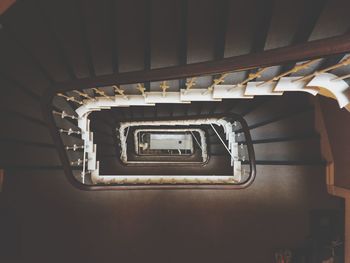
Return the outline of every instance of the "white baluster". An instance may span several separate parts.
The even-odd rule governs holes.
[[[79,149],[84,149],[84,146],[83,145],[79,146],[80,145],[73,144],[73,146],[66,146],[65,148],[66,150],[70,150],[77,151]]]
[[[125,99],[127,100],[129,99],[127,95],[125,95],[125,91],[116,85],[113,86],[113,87],[116,93],[120,95]]]
[[[83,105],[83,102],[76,99],[75,97],[71,96],[72,97],[62,94],[63,93],[58,93],[57,95],[66,99],[66,101],[71,101],[81,105]]]
[[[60,112],[56,111],[53,111],[53,115],[54,114],[61,116],[62,119],[67,118],[78,120],[79,118],[72,115],[67,114],[65,111]]]
[[[76,134],[81,134],[81,131],[76,131],[70,128],[71,129],[66,130],[64,129],[60,129],[59,132],[62,133],[66,133],[67,135]]]

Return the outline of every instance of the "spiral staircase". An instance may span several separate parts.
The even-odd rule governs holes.
[[[280,246],[298,247],[308,234],[308,217],[311,210],[329,210],[345,213],[342,200],[328,195],[325,178],[329,170],[329,163],[324,153],[323,136],[317,128],[320,96],[332,102],[343,112],[350,111],[350,38],[348,32],[350,25],[345,11],[350,4],[346,1],[301,1],[282,4],[278,1],[204,1],[200,4],[190,1],[154,1],[18,1],[0,16],[0,121],[0,168],[5,171],[4,195],[0,203],[9,226],[18,229],[18,224],[24,228],[22,251],[16,251],[18,241],[8,251],[8,258],[23,257],[35,262],[58,262],[66,257],[78,260],[83,256],[86,262],[107,261],[119,256],[124,262],[135,262],[147,257],[155,257],[154,262],[178,262],[187,254],[185,262],[211,262],[216,259],[220,262],[271,262],[274,249]],[[131,147],[135,142],[134,131],[139,127],[170,130],[203,129],[208,160],[192,164],[205,151],[198,135],[192,137],[196,154],[190,157],[139,156]],[[123,142],[128,146],[127,157],[139,163],[130,165],[123,162]],[[134,124],[129,133],[120,132],[122,125]],[[61,245],[66,251],[54,259],[50,253],[57,253]],[[37,243],[45,249],[41,254],[33,251]],[[58,239],[49,243],[49,228]],[[67,209],[72,216],[73,223],[63,215]],[[70,241],[68,237],[72,231],[79,231]],[[179,253],[169,257],[177,246]],[[141,253],[131,253],[136,246]],[[117,218],[118,223],[109,218]]]

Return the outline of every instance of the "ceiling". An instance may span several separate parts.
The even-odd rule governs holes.
[[[198,1],[188,0],[116,1],[112,0],[90,1],[63,0],[55,1],[18,1],[0,17],[0,80],[10,81],[29,89],[40,96],[48,88],[56,84],[118,73],[154,69],[220,59],[245,54],[249,54],[344,34],[350,27],[350,19],[347,13],[350,6],[350,2],[346,0],[315,0],[273,1],[245,0],[227,1],[208,0]],[[204,77],[198,80],[197,85],[204,86],[211,82],[211,77]],[[246,71],[233,75],[231,79],[243,79]],[[174,80],[169,83],[176,88],[184,82]],[[159,83],[145,84],[150,89],[159,88]],[[124,85],[127,90],[135,89],[134,85]]]

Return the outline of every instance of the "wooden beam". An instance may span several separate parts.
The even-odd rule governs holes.
[[[87,28],[87,24],[86,23],[87,19],[84,10],[84,1],[75,1],[75,6],[77,14],[79,21],[80,33],[82,37],[83,41],[83,44],[82,49],[84,50],[85,56],[87,60],[88,68],[90,77],[96,77],[96,74],[92,57],[91,51],[91,47],[89,41]]]
[[[118,8],[120,8],[119,4],[118,6],[118,1],[112,0],[110,2],[110,17],[111,31],[112,51],[113,72],[118,72],[119,70],[119,65],[118,60],[119,62],[118,56],[119,58],[118,51],[118,39],[117,34],[118,36],[117,27],[117,16],[118,18],[117,12]]]
[[[293,38],[291,45],[294,45],[302,43],[307,42],[311,35],[324,8],[326,1],[327,0],[318,0],[314,1],[306,1],[305,3],[305,7],[301,18],[299,22],[297,31]],[[296,63],[292,63],[285,65],[281,68],[280,72],[284,72],[288,71],[294,67]]]
[[[187,63],[187,41],[188,41],[187,37],[188,31],[187,33],[188,27],[188,0],[182,0],[181,3],[181,12],[180,29],[179,46],[178,50],[179,60],[179,65],[186,65]],[[180,79],[179,84],[179,89],[183,88],[185,87],[186,79]]]
[[[39,1],[36,3],[38,12],[41,17],[41,21],[45,26],[47,28],[47,32],[49,32],[57,51],[58,51],[60,57],[70,79],[74,79],[78,78],[76,76],[73,68],[66,53],[61,40],[57,33],[57,29],[55,24],[51,16],[49,15],[42,2]]]
[[[151,33],[152,21],[152,0],[148,0],[146,3],[146,8],[145,13],[146,11],[145,31],[145,38],[144,57],[144,70],[146,71],[150,71],[151,69],[151,56],[152,58],[151,51],[151,44],[152,36],[151,38],[152,31]],[[150,81],[145,81],[144,86],[146,89],[146,91],[150,91],[150,85],[151,87]]]
[[[216,5],[216,22],[217,20],[216,27],[216,31],[215,44],[214,55],[215,59],[220,59],[224,58],[225,46],[226,42],[226,38],[228,23],[230,12],[229,14],[230,8],[230,1],[228,0],[224,0],[222,1],[218,1]]]
[[[216,5],[216,15],[215,20],[217,21],[216,24],[214,50],[214,59],[216,60],[223,59],[224,57],[225,51],[226,37],[227,31],[230,12],[230,1],[226,0],[222,0],[224,1],[219,1]],[[220,75],[216,75],[212,77],[212,78],[213,83],[215,78],[216,79],[220,77]]]
[[[0,15],[1,15],[16,2],[16,0],[0,0]]]
[[[273,0],[269,0],[267,1],[258,1],[258,17],[256,21],[254,36],[253,44],[251,48],[251,53],[262,52],[264,49],[270,26],[272,15],[273,17],[274,2]]]
[[[185,78],[190,77],[204,75],[212,75],[224,72],[229,72],[247,70],[259,67],[265,67],[300,61],[350,52],[350,33],[345,35],[303,43],[298,45],[273,49],[262,52],[232,57],[213,61],[196,63],[178,66],[149,70],[119,73],[80,79],[66,82],[57,83],[54,87],[56,92],[61,92],[76,89],[80,90],[100,86],[140,83],[148,81],[156,81]]]
[[[270,1],[259,1],[257,7],[259,11],[258,12],[258,17],[256,21],[255,28],[255,30],[253,38],[253,44],[252,44],[250,52],[253,53],[263,52],[264,50],[271,22],[272,16],[273,16],[274,2],[273,0],[268,0]],[[251,74],[257,73],[258,69],[256,68],[257,69],[252,69],[245,73],[246,74],[246,78]],[[267,10],[268,11],[263,11],[263,10]]]
[[[302,16],[299,22],[297,31],[293,38],[292,43],[294,44],[298,44],[303,43],[308,41],[324,9],[327,0],[314,0],[312,1],[306,1]]]

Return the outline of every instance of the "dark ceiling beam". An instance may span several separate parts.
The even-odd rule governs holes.
[[[181,11],[180,28],[179,47],[178,51],[179,61],[179,65],[182,66],[187,64],[187,46],[188,36],[187,38],[188,30],[188,0],[181,0]],[[180,89],[185,87],[186,79],[180,79],[179,83]]]
[[[314,0],[312,1],[305,1],[305,5],[306,5],[303,10],[303,14],[301,19],[299,22],[298,29],[295,35],[294,35],[292,43],[295,44],[299,44],[308,41],[318,21],[320,16],[324,9],[327,0]]]
[[[186,65],[187,64],[188,48],[188,0],[181,0],[180,2],[180,6],[179,35],[178,40],[179,38],[178,47],[178,62],[180,66]],[[179,80],[179,92],[181,88],[182,89],[186,87],[186,78],[183,78]],[[175,108],[175,104],[174,103],[171,107],[171,111],[170,116],[174,115]]]
[[[118,17],[117,11],[119,7],[118,5],[118,1],[114,0],[110,0],[110,14],[111,32],[112,52],[112,60],[113,72],[119,72],[118,53],[118,46],[117,27],[117,15]]]
[[[91,50],[91,49],[88,36],[86,19],[85,15],[84,8],[85,1],[81,0],[80,1],[76,1],[77,15],[78,13],[80,30],[82,37],[83,41],[82,41],[86,59],[87,61],[88,66],[89,74],[91,78],[96,77],[96,74],[92,57]]]
[[[328,0],[312,0],[310,1],[306,1],[301,18],[298,25],[297,31],[292,40],[291,45],[295,45],[303,43],[308,41],[314,29],[327,1]],[[285,72],[291,70],[295,65],[295,63],[289,63],[289,64],[282,66],[280,72]]]
[[[223,1],[218,1],[216,4],[216,10],[215,19],[216,23],[215,30],[214,55],[214,59],[217,60],[223,59],[224,57],[225,52],[226,36],[228,28],[229,19],[230,13],[230,1],[228,0],[221,0]],[[200,115],[202,111],[202,107],[206,106],[203,102],[198,104],[198,109],[197,111]],[[214,112],[216,109],[215,103],[213,109],[211,109],[211,112]],[[215,75],[217,76],[213,76],[213,80],[219,77],[219,75]]]
[[[156,81],[186,78],[203,75],[209,75],[218,74],[224,72],[229,72],[247,70],[253,69],[259,67],[267,67],[300,61],[350,52],[350,33],[345,35],[303,43],[298,45],[279,48],[253,54],[242,55],[213,61],[196,63],[184,65],[150,70],[119,73],[80,79],[66,82],[55,83],[55,88],[56,92],[61,92],[76,89],[80,90],[100,86],[140,83],[148,81]]]
[[[47,13],[47,12],[44,7],[42,1],[37,1],[36,6],[40,14],[42,19],[42,23],[45,25],[48,32],[51,35],[56,48],[59,54],[59,56],[62,61],[63,65],[65,65],[66,70],[71,80],[72,79],[76,79],[76,76],[73,68],[69,61],[68,57],[63,47],[63,45],[58,35],[57,30],[53,21],[51,17]]]
[[[0,15],[4,14],[6,10],[7,11],[16,1],[17,0],[1,0],[0,3]]]
[[[144,70],[147,71],[151,70],[151,35],[152,15],[152,0],[148,0],[146,3],[146,7],[145,14],[146,12],[145,31],[145,38],[144,57]],[[146,89],[146,91],[150,91],[150,81],[145,81],[144,86]]]
[[[214,58],[217,59],[215,60],[224,58],[224,57],[226,38],[227,31],[230,11],[230,1],[228,0],[222,0],[224,1],[219,1],[217,2],[216,11],[216,29],[214,53]]]
[[[274,4],[274,0],[269,0],[267,1],[258,1],[257,10],[258,8],[258,17],[256,21],[255,30],[255,32],[253,38],[253,44],[251,48],[251,53],[254,53],[261,52],[264,50],[268,34],[270,27],[271,21],[273,14]]]
[[[274,0],[269,0],[267,1],[258,1],[257,8],[258,17],[257,17],[255,26],[255,30],[253,38],[253,43],[251,48],[250,53],[258,53],[264,51],[269,30],[270,29],[271,21],[273,14],[274,4]],[[253,70],[249,70],[246,74],[248,75],[257,71],[259,69],[251,69]]]

